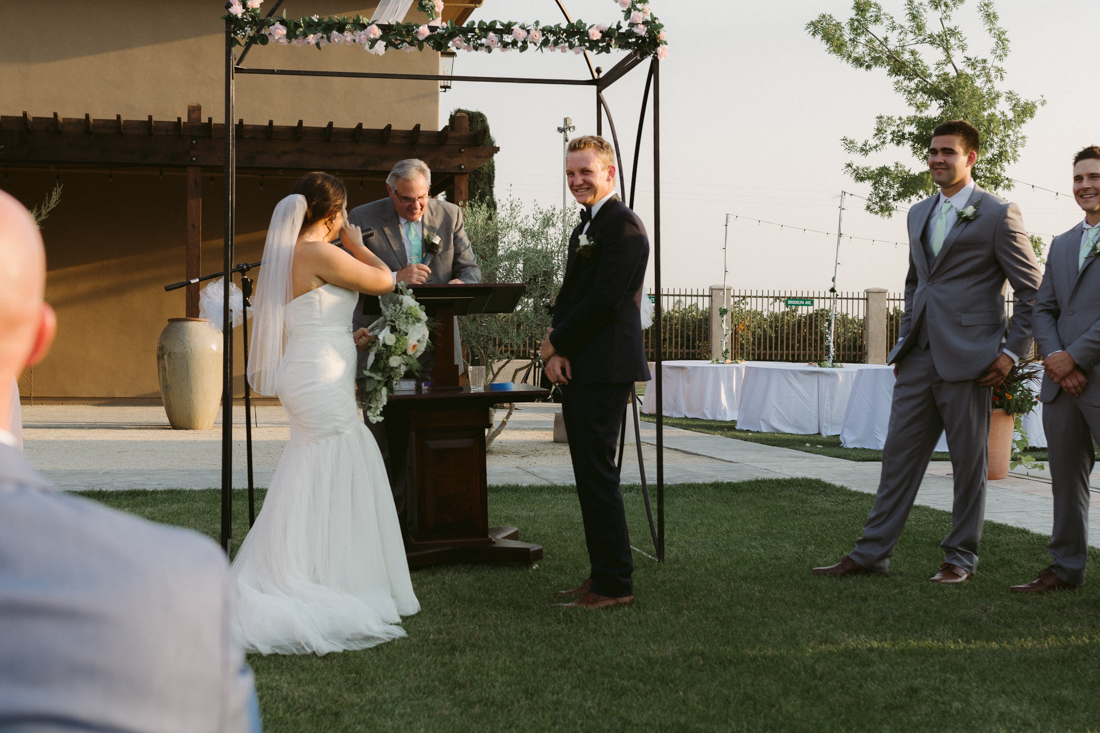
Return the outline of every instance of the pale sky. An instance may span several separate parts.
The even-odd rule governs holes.
[[[840,191],[866,196],[869,189],[845,176],[840,137],[867,138],[877,114],[902,114],[908,110],[882,71],[857,71],[833,57],[803,27],[822,11],[846,20],[852,3],[782,0],[754,3],[713,0],[651,0],[651,8],[669,31],[669,57],[661,64],[662,277],[665,288],[701,288],[721,283],[726,213],[730,214],[727,283],[737,289],[828,290],[833,273]],[[1066,195],[1060,196],[1021,185],[1003,195],[1019,204],[1028,230],[1049,240],[1084,217],[1071,196],[1072,155],[1083,146],[1100,143],[1093,89],[1074,84],[1074,77],[1091,67],[1096,8],[1095,0],[997,0],[996,7],[1011,44],[1002,89],[1047,101],[1024,130],[1028,140],[1009,176]],[[455,106],[485,111],[497,143],[497,195],[561,206],[562,119],[572,117],[577,135],[595,132],[595,92],[588,88],[458,83],[440,99],[443,122]],[[866,212],[860,199],[848,199],[843,216],[843,234],[879,241],[842,240],[837,290],[854,292],[873,286],[901,292],[907,267],[903,213],[887,221]],[[572,54],[458,53],[454,74],[586,78],[588,73],[582,57]],[[620,137],[624,163],[630,167],[645,76],[643,64],[606,93]],[[562,22],[553,0],[488,0],[472,19]],[[651,117],[647,116],[635,210],[653,228]],[[613,23],[622,16],[615,0],[564,0],[574,20]],[[988,44],[971,8],[959,16],[973,54],[987,56]],[[607,71],[622,57],[618,54],[593,57]],[[897,16],[901,0],[884,0],[883,5]],[[654,280],[652,260],[646,284]],[[802,233],[803,228],[832,234]],[[783,225],[757,224],[749,218]]]

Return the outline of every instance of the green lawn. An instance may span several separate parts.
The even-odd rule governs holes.
[[[670,486],[666,493],[667,561],[662,565],[636,554],[636,603],[628,609],[580,613],[551,607],[553,590],[574,586],[587,574],[582,530],[573,487],[490,487],[490,521],[519,525],[522,538],[545,545],[545,557],[538,567],[450,566],[417,571],[412,578],[424,610],[404,623],[410,637],[366,651],[314,657],[252,657],[266,731],[303,731],[773,730],[778,731],[858,730],[935,731],[1080,730],[1100,728],[1100,584],[1043,597],[1013,597],[1006,586],[1031,580],[1047,561],[1044,537],[1001,525],[986,524],[980,572],[964,587],[940,587],[926,582],[942,561],[938,543],[951,526],[948,513],[915,507],[888,577],[820,578],[809,572],[813,565],[834,562],[849,550],[874,499],[815,479]],[[91,497],[126,510],[214,535],[219,525],[217,491],[95,492]],[[625,490],[635,545],[651,553],[639,489]],[[237,541],[246,529],[243,492],[236,492]]]
[[[758,432],[736,429],[736,422],[730,421],[684,418],[664,417],[663,425],[752,442],[786,448],[853,461],[878,462],[882,461],[882,450],[856,448],[846,448],[841,445],[839,435],[833,436]],[[1045,448],[1032,448],[1027,451],[1035,461],[1047,461],[1047,452]],[[933,452],[932,461],[949,461],[950,457],[948,452]],[[655,415],[641,415],[642,421],[655,422]]]

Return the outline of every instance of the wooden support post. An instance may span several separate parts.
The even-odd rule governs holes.
[[[456,172],[454,175],[454,200],[451,202],[464,207],[469,202],[469,176],[468,172]],[[457,135],[469,132],[469,117],[464,113],[457,113],[452,116],[448,127]]]
[[[201,277],[201,225],[202,203],[201,166],[189,165],[186,170],[186,189],[187,193],[186,214],[186,254],[185,277],[189,279]],[[186,286],[186,318],[199,318],[199,283]],[[200,104],[188,104],[188,124],[198,126],[202,121]]]

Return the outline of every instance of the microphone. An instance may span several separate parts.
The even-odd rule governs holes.
[[[366,240],[375,237],[375,232],[374,228],[367,228],[367,229],[360,231],[365,241]]]
[[[422,264],[429,267],[433,257],[440,252],[441,244],[438,238],[433,237],[425,245],[425,252],[422,258]]]

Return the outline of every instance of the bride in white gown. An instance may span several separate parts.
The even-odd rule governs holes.
[[[359,417],[354,395],[356,347],[350,327],[358,293],[383,294],[394,288],[391,271],[364,247],[359,229],[347,223],[346,191],[340,180],[323,173],[310,173],[297,182],[293,194],[277,204],[269,230],[258,280],[248,378],[256,392],[278,395],[290,418],[291,436],[278,464],[261,511],[236,556],[230,571],[239,590],[236,634],[245,651],[284,654],[324,653],[365,648],[405,635],[400,619],[420,610],[411,583],[403,542],[383,460],[373,437]],[[338,236],[354,258],[330,244]]]

